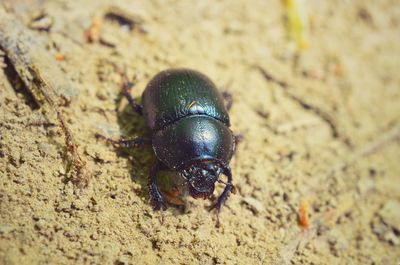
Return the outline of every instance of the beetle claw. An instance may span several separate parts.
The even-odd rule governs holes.
[[[212,211],[215,210],[216,218],[216,222],[215,227],[218,228],[221,226],[220,220],[219,219],[219,215],[221,207],[221,204],[217,202],[218,203],[216,203],[208,209],[210,210],[208,211]]]
[[[223,192],[217,200],[217,202],[210,208],[210,212],[211,211],[215,209],[217,214],[218,215],[222,206],[225,202],[230,194],[231,193],[236,194],[236,189],[234,185],[230,183],[228,183],[225,188]]]
[[[221,209],[222,204],[221,206],[221,204],[217,202],[218,203],[216,203],[209,208],[209,212],[210,211],[216,210],[215,211],[217,214],[218,215]]]

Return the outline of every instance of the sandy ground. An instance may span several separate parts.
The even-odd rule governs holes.
[[[30,33],[45,43],[43,48],[71,85],[72,97],[70,104],[60,108],[74,136],[91,179],[88,187],[81,189],[72,184],[64,156],[65,147],[63,136],[58,126],[36,125],[45,119],[57,125],[57,121],[46,106],[39,108],[15,82],[15,75],[0,70],[0,264],[398,264],[400,260],[400,74],[400,6],[397,1],[307,1],[310,15],[310,48],[297,53],[287,37],[283,1],[119,1],[113,5],[106,1],[54,1],[6,1],[7,10],[25,25],[31,25]],[[190,67],[205,73],[220,87],[234,94],[234,103],[231,113],[232,129],[244,137],[231,164],[238,193],[230,197],[220,216],[221,226],[216,228],[216,215],[207,211],[210,201],[187,199],[184,209],[170,208],[162,213],[153,211],[149,205],[146,178],[154,158],[149,147],[121,151],[95,139],[94,134],[99,133],[115,138],[143,135],[147,132],[142,120],[127,108],[125,100],[117,104],[121,78],[110,63],[126,68],[129,76],[136,75],[137,83],[132,93],[138,98],[151,77],[161,70],[172,67]],[[88,44],[84,33],[96,19],[102,20],[99,40]],[[31,24],[31,16],[41,10],[45,12],[50,31],[41,31]],[[136,19],[138,24],[125,23],[105,14],[112,8],[119,8]],[[299,208],[301,204],[309,218],[309,229],[299,226]]]

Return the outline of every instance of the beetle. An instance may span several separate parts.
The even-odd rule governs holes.
[[[232,175],[229,163],[235,151],[237,140],[230,128],[230,120],[228,112],[232,104],[232,97],[227,93],[220,93],[213,82],[205,75],[195,70],[180,68],[164,70],[153,77],[147,85],[142,95],[142,105],[136,103],[130,93],[130,88],[134,85],[128,82],[124,85],[122,93],[127,99],[131,107],[138,113],[144,117],[146,125],[151,129],[151,138],[137,138],[129,140],[113,140],[97,134],[97,136],[117,145],[129,148],[144,144],[151,144],[157,160],[149,172],[148,182],[150,195],[150,202],[155,210],[166,209],[166,203],[156,181],[158,173],[162,170],[177,170],[187,184],[190,195],[195,198],[210,198],[213,194],[216,182],[225,183],[225,188],[212,208],[219,211],[231,192],[235,193],[235,188],[232,182]],[[220,174],[227,176],[227,183],[220,180]],[[224,100],[228,101],[226,106]]]

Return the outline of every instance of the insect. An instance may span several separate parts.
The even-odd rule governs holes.
[[[219,92],[214,84],[209,78],[197,71],[186,69],[169,69],[159,73],[149,82],[142,95],[142,105],[137,104],[128,91],[134,84],[125,85],[123,92],[129,103],[136,112],[143,116],[147,125],[151,130],[151,138],[138,138],[130,140],[113,140],[100,135],[96,135],[114,144],[128,148],[150,143],[157,159],[151,169],[148,177],[150,197],[150,202],[155,210],[166,209],[166,203],[156,181],[159,172],[163,170],[177,170],[187,184],[190,195],[195,198],[210,198],[213,194],[216,182],[225,184],[225,188],[212,208],[219,211],[231,192],[235,193],[235,188],[232,182],[232,175],[229,163],[234,153],[237,140],[230,128],[230,121],[228,113],[233,100],[229,94]],[[219,179],[222,174],[227,177],[227,183]],[[226,106],[224,99],[228,100]]]

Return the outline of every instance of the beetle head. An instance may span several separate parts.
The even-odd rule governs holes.
[[[212,161],[198,161],[182,170],[181,175],[187,180],[190,195],[194,198],[208,198],[214,193],[215,183],[218,179],[222,171],[221,167],[216,163]]]

